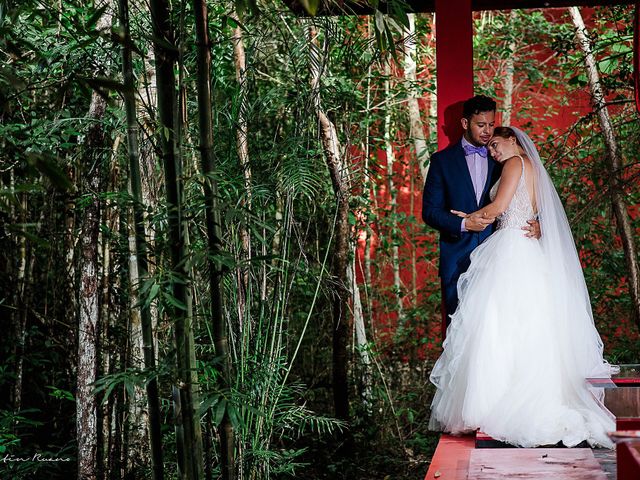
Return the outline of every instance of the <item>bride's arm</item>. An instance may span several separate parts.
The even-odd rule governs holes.
[[[468,215],[462,214],[462,212],[452,212],[462,216],[475,216],[493,220],[505,211],[510,203],[515,193],[522,171],[522,164],[519,157],[512,157],[504,162],[499,184],[495,199],[488,205]]]

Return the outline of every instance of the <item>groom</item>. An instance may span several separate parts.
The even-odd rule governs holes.
[[[457,283],[460,276],[470,265],[470,253],[494,231],[493,220],[472,215],[463,219],[450,211],[474,212],[490,203],[489,190],[500,177],[501,165],[490,157],[486,146],[493,134],[495,123],[496,102],[487,96],[477,95],[464,102],[461,122],[464,132],[462,140],[432,155],[423,193],[423,203],[422,216],[426,223],[440,232],[440,260],[439,275],[441,279],[443,302],[443,314],[447,320],[443,324],[443,336],[458,303]],[[527,236],[540,238],[539,223],[534,221],[522,229],[528,231]]]

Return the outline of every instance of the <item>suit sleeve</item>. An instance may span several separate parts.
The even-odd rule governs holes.
[[[434,228],[443,233],[456,237],[461,237],[461,228],[462,218],[451,213],[446,201],[446,190],[442,168],[442,160],[439,156],[434,155],[431,160],[423,192],[423,198],[422,217],[426,224]]]

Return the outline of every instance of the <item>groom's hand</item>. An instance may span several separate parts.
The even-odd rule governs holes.
[[[536,220],[527,220],[528,226],[522,227],[522,229],[528,233],[524,236],[531,238],[540,239],[541,235],[540,223]]]

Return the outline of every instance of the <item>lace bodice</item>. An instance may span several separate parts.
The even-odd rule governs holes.
[[[508,207],[502,214],[497,217],[498,225],[497,229],[510,228],[521,228],[527,225],[527,221],[533,219],[535,216],[525,179],[525,174],[524,159],[520,157],[522,164],[522,172],[514,195]],[[490,192],[490,199],[494,201],[500,181],[499,179],[492,188]]]

